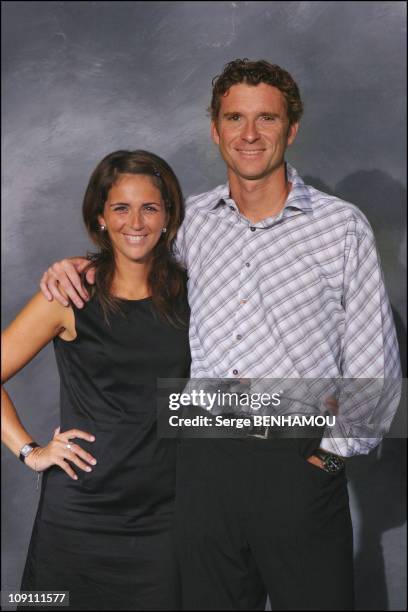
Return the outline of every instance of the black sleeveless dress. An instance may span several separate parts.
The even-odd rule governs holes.
[[[43,474],[41,495],[20,590],[70,591],[70,610],[127,610],[180,609],[178,573],[173,544],[173,522],[175,483],[176,441],[157,437],[156,427],[156,378],[185,378],[189,376],[188,306],[185,300],[182,305],[188,323],[180,329],[163,322],[155,312],[150,298],[135,301],[122,299],[120,312],[110,316],[110,327],[106,324],[98,301],[93,297],[82,310],[74,307],[77,338],[70,342],[55,338],[54,345],[61,382],[61,433],[74,427],[95,435],[95,441],[73,440],[96,458],[97,463],[89,474],[72,464],[79,481],[74,481],[59,467],[53,466]]]

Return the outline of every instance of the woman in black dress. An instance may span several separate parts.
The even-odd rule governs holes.
[[[70,610],[144,610],[180,608],[178,575],[172,536],[172,527],[175,481],[175,441],[157,437],[157,378],[185,378],[189,375],[188,312],[184,274],[172,257],[173,241],[183,218],[182,194],[176,177],[165,160],[145,151],[119,151],[104,157],[93,173],[84,198],[83,215],[88,232],[99,248],[90,265],[96,266],[95,286],[88,286],[89,298],[83,309],[47,301],[39,292],[3,333],[3,382],[10,378],[33,358],[49,341],[53,340],[61,382],[61,420],[52,440],[44,447],[37,446],[19,420],[14,405],[2,387],[3,419],[2,438],[5,444],[31,468],[43,474],[42,489],[20,590],[58,592],[69,591]]]

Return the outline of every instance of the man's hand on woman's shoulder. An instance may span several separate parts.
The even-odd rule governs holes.
[[[58,302],[64,306],[68,306],[69,302],[65,296],[60,292],[60,287],[78,308],[82,308],[84,304],[89,298],[89,296],[81,281],[80,274],[89,264],[89,260],[82,257],[74,257],[56,262],[44,273],[41,279],[40,287],[43,294],[50,302],[55,298]],[[89,283],[93,285],[95,278],[95,268],[90,268],[86,274],[86,278]]]

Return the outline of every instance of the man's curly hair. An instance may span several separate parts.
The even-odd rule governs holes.
[[[247,58],[232,60],[225,65],[222,73],[213,78],[212,82],[213,88],[211,103],[208,110],[214,122],[218,119],[221,103],[221,97],[235,84],[243,83],[256,86],[260,83],[272,85],[281,91],[286,101],[287,113],[289,120],[289,125],[296,123],[300,120],[303,112],[303,106],[298,87],[294,80],[289,73],[277,65],[272,64],[265,60],[252,61]]]

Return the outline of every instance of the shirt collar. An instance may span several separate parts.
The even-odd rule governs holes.
[[[312,211],[312,206],[310,194],[308,187],[304,182],[293,166],[286,162],[285,164],[288,181],[292,183],[292,187],[289,195],[285,203],[284,208],[295,208],[305,212]],[[212,211],[227,203],[226,202],[230,200],[230,189],[228,181],[226,184],[221,186],[217,192],[215,199],[210,206],[210,210]]]

